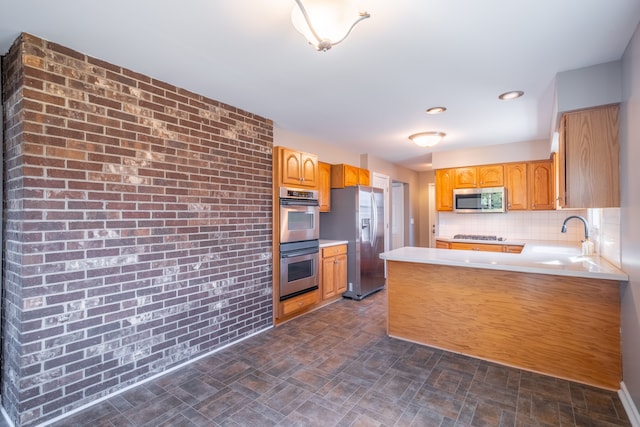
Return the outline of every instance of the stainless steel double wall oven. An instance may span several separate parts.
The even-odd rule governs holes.
[[[319,212],[318,191],[292,188],[280,187],[280,301],[311,291],[318,289],[319,249]]]

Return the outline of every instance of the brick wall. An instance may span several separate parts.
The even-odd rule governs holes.
[[[23,33],[3,60],[4,147],[6,228],[5,239],[2,404],[18,426],[35,425],[133,383],[267,327],[272,324],[271,275],[271,197],[273,128],[272,121]]]

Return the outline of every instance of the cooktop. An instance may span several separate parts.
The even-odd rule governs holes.
[[[497,241],[501,241],[505,240],[501,237],[498,237],[494,235],[476,235],[462,234],[458,234],[453,236],[453,239],[475,240]]]

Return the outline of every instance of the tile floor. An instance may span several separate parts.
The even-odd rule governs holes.
[[[390,338],[385,335],[385,292],[381,291],[362,301],[343,300],[258,335],[166,375],[106,400],[54,424],[55,427],[88,426],[94,427],[223,426],[576,426],[630,426],[616,393],[506,367]]]

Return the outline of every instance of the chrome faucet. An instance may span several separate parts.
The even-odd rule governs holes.
[[[581,216],[573,215],[566,218],[563,223],[561,230],[562,233],[566,233],[567,229],[566,225],[569,220],[574,218],[579,220],[583,222],[584,226],[585,241],[589,239],[588,224],[586,220]]]

